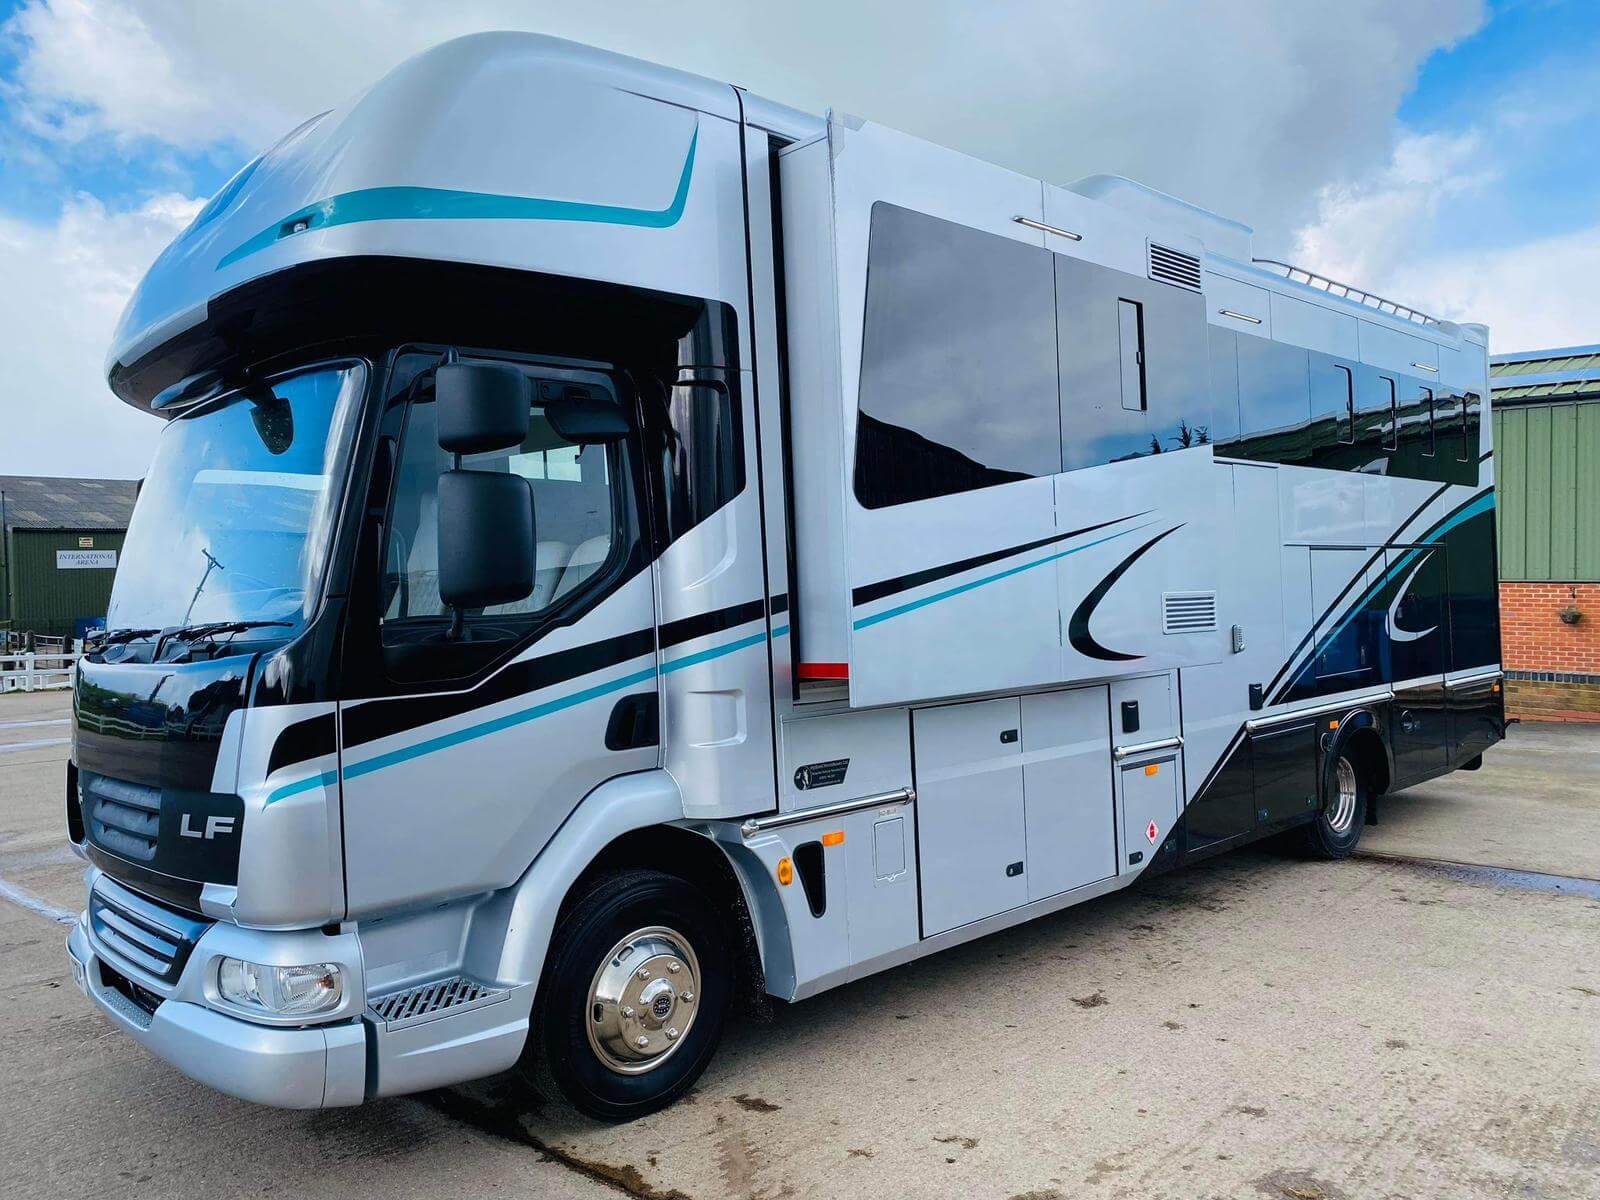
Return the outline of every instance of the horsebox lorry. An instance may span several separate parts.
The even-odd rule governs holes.
[[[707,1065],[737,994],[800,999],[1272,834],[1328,859],[1349,855],[1382,794],[1465,766],[1502,736],[1485,328],[1452,323],[1253,254],[1251,229],[1118,177],[1053,186],[836,112],[819,119],[694,76],[537,35],[485,34],[445,43],[402,64],[355,101],[306,122],[229,181],[150,269],[125,311],[107,365],[116,396],[166,423],[135,509],[103,636],[77,667],[65,817],[87,869],[87,904],[68,940],[78,985],[115,1026],[185,1073],[238,1097],[288,1107],[342,1106],[517,1069],[601,1119],[637,1117],[681,1095]]]

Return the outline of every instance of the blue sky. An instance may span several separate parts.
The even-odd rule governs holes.
[[[150,451],[155,426],[111,400],[100,371],[119,308],[151,259],[240,164],[307,116],[342,102],[407,56],[448,37],[484,28],[526,28],[573,38],[722,78],[815,112],[833,105],[1058,183],[1096,172],[1124,173],[1255,226],[1257,255],[1288,259],[1448,317],[1490,323],[1497,349],[1600,342],[1600,75],[1600,4],[1589,0],[1296,0],[991,0],[811,0],[799,22],[793,4],[746,0],[618,0],[596,7],[551,0],[322,0],[0,0],[0,267],[12,285],[0,294],[0,399],[7,420],[0,470],[138,476]]]

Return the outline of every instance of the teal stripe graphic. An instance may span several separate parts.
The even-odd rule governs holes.
[[[652,667],[509,714],[345,766],[344,779],[354,779],[428,754],[509,729],[655,679],[659,672]],[[762,632],[726,644],[690,654],[662,664],[659,674],[665,675],[766,642],[767,634]],[[336,771],[326,771],[279,787],[269,795],[264,806],[313,789],[335,785],[340,777]],[[773,639],[787,635],[790,628],[785,624],[773,629]]]
[[[860,630],[989,584],[1054,562],[1071,555],[1148,527],[1155,522],[1151,522],[1124,530],[1042,558],[934,594],[855,621],[853,629]]]
[[[285,238],[308,230],[381,220],[455,220],[478,219],[570,221],[665,229],[679,222],[684,212],[694,163],[699,129],[695,130],[672,202],[664,209],[656,210],[529,197],[411,186],[377,187],[342,193],[313,203],[256,234],[222,257],[215,268],[220,270]]]

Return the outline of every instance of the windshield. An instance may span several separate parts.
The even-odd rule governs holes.
[[[168,423],[139,496],[108,606],[108,630],[161,629],[215,622],[274,622],[287,627],[263,631],[275,636],[289,635],[312,614],[319,598],[352,425],[366,375],[361,364],[341,362],[278,377]]]

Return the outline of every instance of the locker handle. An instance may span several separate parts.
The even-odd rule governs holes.
[[[1185,740],[1180,736],[1174,736],[1170,738],[1150,742],[1116,747],[1113,751],[1113,758],[1119,762],[1129,757],[1137,755],[1182,747]]]

